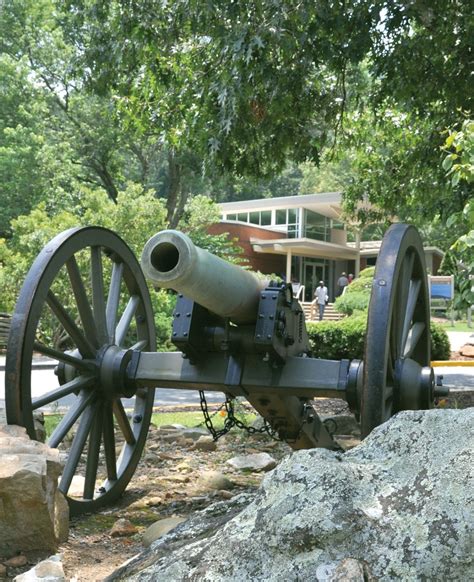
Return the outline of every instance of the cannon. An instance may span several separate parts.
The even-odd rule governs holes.
[[[340,448],[311,404],[315,397],[343,398],[360,421],[362,438],[401,409],[430,408],[443,389],[437,386],[430,363],[429,302],[423,248],[418,232],[411,226],[396,223],[387,232],[380,251],[372,287],[363,360],[324,360],[313,356],[300,303],[294,299],[289,285],[266,281],[193,245],[188,237],[176,231],[164,231],[152,237],[143,250],[141,266],[125,242],[110,230],[98,227],[76,227],[56,236],[39,254],[24,281],[11,322],[6,364],[6,410],[8,423],[25,426],[30,436],[35,439],[33,412],[66,398],[71,404],[50,436],[48,444],[56,448],[73,433],[59,487],[68,498],[72,515],[92,511],[119,498],[130,481],[143,450],[153,408],[155,387],[221,391],[229,398],[244,396],[263,418],[273,432],[295,449],[317,447]],[[146,277],[156,286],[174,289],[178,293],[171,335],[176,352],[156,352],[154,318]],[[31,385],[33,353],[55,359],[58,382],[46,394],[36,395]],[[83,491],[79,497],[68,494],[74,475],[83,476]],[[122,441],[120,453],[115,450]]]

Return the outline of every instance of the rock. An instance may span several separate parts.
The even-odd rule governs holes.
[[[256,454],[245,455],[234,457],[228,460],[227,463],[234,468],[240,470],[246,470],[258,472],[259,471],[268,471],[274,468],[277,464],[274,458],[267,453],[254,453]]]
[[[217,449],[217,445],[211,436],[204,436],[204,435],[199,438],[191,448],[191,450],[211,451],[215,451]]]
[[[37,441],[29,440],[25,428],[5,425],[0,427],[0,557],[8,557],[20,551],[56,551],[59,538],[63,539],[67,538],[68,526],[68,515],[61,503],[61,498],[56,494],[59,474],[63,471],[59,458],[59,451]]]
[[[63,543],[68,540],[69,530],[69,506],[65,497],[61,491],[58,488],[55,493],[55,510],[54,519],[56,536],[59,543]]]
[[[217,471],[209,470],[201,473],[198,479],[197,484],[198,489],[207,491],[218,490],[229,490],[233,488],[234,484],[226,477],[221,473]]]
[[[183,436],[182,433],[175,431],[174,433],[166,434],[162,435],[161,437],[164,442],[172,444],[176,444],[182,446],[186,444],[186,440]]]
[[[174,469],[180,472],[188,473],[193,472],[193,468],[186,462],[181,462],[174,467]]]
[[[330,580],[449,580],[461,581],[474,579],[474,559],[472,554],[473,490],[472,460],[474,452],[474,408],[463,410],[405,411],[376,429],[357,447],[345,453],[319,449],[297,451],[285,458],[271,474],[266,476],[254,498],[238,495],[228,502],[220,502],[193,516],[175,532],[170,532],[124,568],[111,576],[110,580],[193,580],[230,582],[236,580],[256,580],[278,582],[322,579],[317,573]]]
[[[167,425],[163,425],[158,428],[158,431],[165,431],[163,432],[170,431],[182,431],[186,429],[187,428],[183,425],[179,424],[171,424]]]
[[[77,497],[82,498],[83,494],[85,481],[85,477],[80,475],[74,475],[70,486],[67,494],[71,497]]]
[[[362,562],[352,558],[347,558],[335,563],[333,568],[328,577],[329,582],[366,582],[370,577],[367,569]],[[318,571],[316,571],[316,575],[319,581],[323,577],[318,575]]]
[[[129,520],[124,518],[119,518],[114,524],[111,529],[110,533],[111,537],[126,537],[131,536],[137,533],[138,531],[137,527],[132,524]]]
[[[138,499],[132,503],[128,506],[128,510],[142,510],[151,507],[159,505],[163,503],[163,497],[153,496],[151,497],[146,497]]]
[[[209,436],[209,433],[207,429],[201,428],[187,428],[182,431],[183,438],[190,439],[196,441],[199,439],[203,436]]]
[[[33,414],[35,432],[36,436],[36,440],[41,441],[39,442],[45,443],[46,439],[46,431],[45,426],[44,413],[40,411],[34,411]]]
[[[357,446],[361,443],[361,439],[357,437],[351,436],[340,435],[334,437],[336,441],[341,447],[344,450],[348,450]]]
[[[25,555],[21,554],[14,556],[9,559],[4,561],[4,565],[8,568],[17,568],[25,566],[28,562],[28,561]]]
[[[147,507],[152,507],[157,506],[163,503],[163,501],[162,497],[154,496],[155,497],[146,498],[145,502]]]
[[[230,491],[222,489],[221,489],[217,491],[216,490],[216,494],[220,496],[221,498],[226,499],[230,499],[235,495]]]
[[[187,475],[176,475],[170,474],[166,476],[165,475],[164,480],[173,482],[178,483],[186,483],[190,482],[190,477]]]
[[[340,435],[360,435],[360,426],[353,415],[349,414],[343,414],[339,415],[321,415],[321,419],[328,429],[331,434]]]
[[[7,574],[7,569],[5,565],[1,564],[0,565],[0,578],[6,578]]]
[[[186,518],[180,517],[172,517],[160,520],[154,523],[146,529],[143,535],[143,546],[148,547],[156,540],[172,530],[185,521],[186,521]]]
[[[462,356],[469,357],[473,357],[474,359],[474,345],[470,344],[466,344],[460,349],[460,353]]]
[[[156,464],[160,461],[159,456],[152,452],[149,453],[148,453],[142,458],[143,462],[150,464]]]
[[[65,582],[66,579],[62,564],[60,555],[55,555],[39,563],[31,569],[24,573],[15,577],[13,582]]]

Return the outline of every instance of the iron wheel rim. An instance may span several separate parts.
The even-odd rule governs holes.
[[[65,381],[49,393],[49,397],[57,396],[48,403],[58,401],[65,390],[77,397],[60,423],[71,413],[70,417],[59,432],[54,431],[47,443],[51,446],[59,446],[73,427],[77,428],[67,459],[59,487],[66,496],[72,515],[93,511],[116,500],[123,492],[134,473],[144,446],[151,418],[154,398],[154,388],[140,389],[135,392],[132,417],[134,421],[130,424],[120,396],[106,397],[101,393],[97,367],[98,356],[104,348],[129,342],[127,335],[134,326],[136,334],[135,350],[155,351],[156,344],[153,314],[148,289],[139,265],[133,253],[120,237],[111,231],[100,227],[78,227],[63,232],[48,243],[35,260],[23,284],[12,319],[7,351],[5,383],[7,422],[25,427],[30,437],[35,438],[33,413],[45,398],[33,399],[31,391],[31,367],[34,350],[49,356],[56,355],[61,365],[72,367],[79,375]],[[61,303],[51,290],[60,273],[66,270],[80,321],[66,335],[76,349],[62,351],[37,341],[37,333],[44,310],[50,310],[63,327],[71,324],[61,310]],[[72,281],[83,278],[76,259],[81,252],[90,254],[91,292],[73,291]],[[83,455],[86,454],[82,497],[69,497],[68,492]],[[125,442],[118,457],[115,450],[117,432],[114,426],[114,418]],[[106,295],[104,272],[105,261],[110,270],[110,281]],[[97,488],[99,467],[106,470],[105,481]],[[125,309],[119,317],[120,303],[128,294],[129,298]],[[102,446],[104,460],[99,459]],[[72,418],[78,413],[76,420],[70,425]]]
[[[364,439],[375,427],[386,421],[402,408],[397,377],[400,364],[407,359],[413,360],[420,366],[430,366],[430,317],[429,300],[425,261],[422,242],[417,230],[412,225],[396,224],[390,227],[384,238],[377,260],[369,308],[365,348],[361,410],[361,434]]]

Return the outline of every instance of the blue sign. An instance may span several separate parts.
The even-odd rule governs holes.
[[[430,279],[430,295],[431,299],[452,300],[454,297],[454,281],[452,276],[431,276]]]

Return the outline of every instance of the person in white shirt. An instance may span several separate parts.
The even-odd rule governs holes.
[[[319,309],[319,321],[323,321],[325,305],[328,301],[328,290],[324,283],[324,281],[320,281],[319,284],[314,293],[315,298],[312,303],[311,306],[310,318],[313,319],[314,317],[316,306],[317,305]]]

